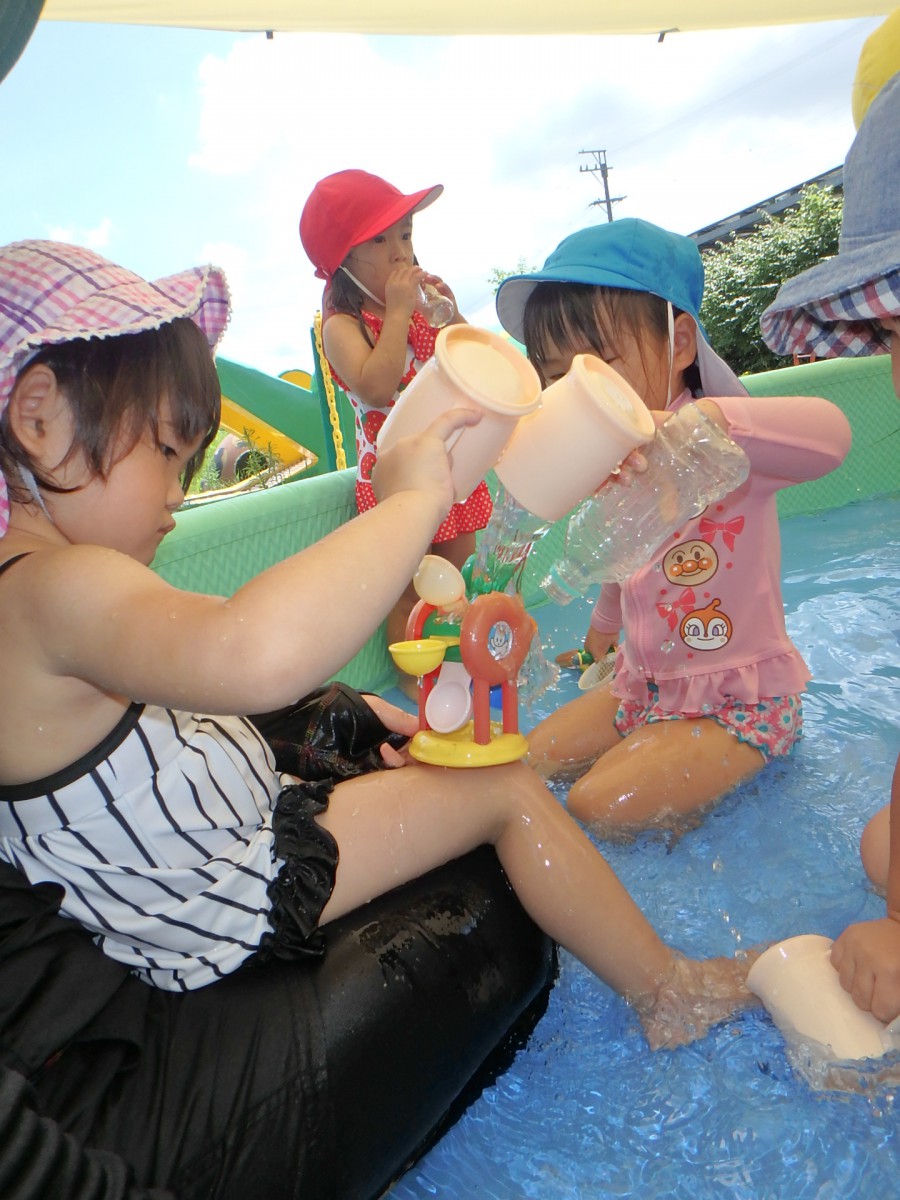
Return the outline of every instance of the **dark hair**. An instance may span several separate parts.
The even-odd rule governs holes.
[[[374,343],[371,333],[362,316],[362,311],[366,298],[361,290],[342,269],[338,268],[332,277],[327,296],[327,304],[334,312],[354,316],[367,343],[374,348]]]
[[[576,283],[541,282],[533,289],[526,302],[523,319],[523,333],[528,356],[543,380],[542,367],[547,357],[548,342],[558,347],[588,346],[601,358],[608,360],[620,356],[619,340],[624,332],[634,338],[642,353],[647,337],[668,341],[667,305],[664,300],[654,294],[627,289]],[[698,365],[694,362],[684,372],[686,385],[695,396],[702,391]],[[673,315],[678,316],[683,310],[673,307]]]
[[[128,454],[148,428],[157,436],[159,405],[164,395],[170,403],[172,420],[179,438],[188,443],[202,436],[202,443],[185,468],[183,484],[187,488],[219,426],[221,391],[210,348],[202,331],[189,318],[179,318],[154,330],[105,338],[78,339],[40,350],[19,375],[39,363],[51,368],[72,410],[75,423],[73,441],[66,458],[81,450],[93,474],[105,479],[117,461]],[[49,492],[62,490],[42,477],[30,456],[9,428],[8,409],[0,425],[0,466],[16,499],[25,499],[16,465],[25,465]]]

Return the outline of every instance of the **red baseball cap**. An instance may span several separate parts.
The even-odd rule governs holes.
[[[382,232],[404,216],[422,210],[439,197],[444,188],[440,184],[406,195],[382,178],[358,169],[351,169],[334,173],[319,181],[305,203],[299,223],[300,238],[306,252],[316,269],[315,276],[327,280],[331,278],[351,249]]]

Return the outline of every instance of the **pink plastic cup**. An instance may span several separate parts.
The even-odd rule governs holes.
[[[593,493],[632,450],[654,439],[656,427],[652,416],[639,396],[622,377],[597,356],[577,354],[568,373],[543,391],[540,408],[519,422],[496,467],[497,478],[522,508],[548,521],[556,521]]]
[[[513,345],[494,333],[465,324],[444,327],[437,336],[434,353],[399,398],[379,431],[378,451],[389,449],[398,439],[425,431],[440,414],[456,406],[475,410],[483,414],[479,424],[462,429],[448,444],[456,502],[464,501],[497,461],[520,419],[538,408],[541,402],[540,378],[526,358]]]

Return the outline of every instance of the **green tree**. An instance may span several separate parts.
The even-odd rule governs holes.
[[[528,265],[524,258],[520,258],[515,268],[508,270],[496,267],[492,269],[487,281],[495,294],[503,280],[511,276],[532,273],[540,270],[540,266],[536,265]]]
[[[757,229],[750,234],[718,243],[714,249],[704,252],[705,290],[700,315],[714,349],[739,373],[753,373],[788,365],[791,360],[772,354],[760,338],[759,318],[784,281],[837,252],[843,203],[841,195],[832,189],[811,185],[803,190],[797,207],[776,218],[764,214]]]

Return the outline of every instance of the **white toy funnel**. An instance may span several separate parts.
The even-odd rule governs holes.
[[[841,986],[838,974],[830,962],[831,938],[810,934],[794,937],[773,945],[758,958],[749,971],[746,984],[763,1002],[777,1027],[786,1037],[797,1036],[806,1041],[814,1041],[830,1050],[830,1058],[839,1061],[879,1058],[892,1049],[900,1048],[900,1035],[868,1013],[858,1008],[851,997]]]

